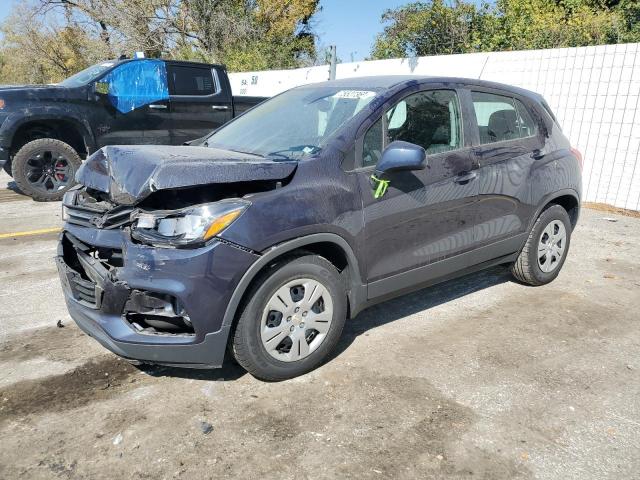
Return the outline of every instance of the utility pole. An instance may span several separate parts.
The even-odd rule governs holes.
[[[337,60],[336,47],[337,46],[333,45],[329,47],[330,60],[329,79],[330,80],[335,80],[336,76],[336,66]]]

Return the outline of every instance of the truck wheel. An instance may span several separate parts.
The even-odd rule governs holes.
[[[237,362],[256,378],[268,381],[280,381],[304,374],[319,366],[336,345],[340,337],[346,318],[347,309],[346,290],[338,272],[332,264],[323,258],[313,255],[306,255],[277,265],[259,279],[249,295],[236,327],[232,341],[232,349]]]
[[[75,174],[82,162],[76,151],[69,145],[59,140],[48,138],[44,138],[31,141],[23,146],[14,157],[12,163],[12,171],[15,182],[21,191],[37,201],[49,201],[60,200],[66,191],[75,185]]]
[[[568,253],[572,228],[569,216],[565,209],[559,205],[552,205],[541,213],[532,229],[524,247],[512,268],[512,274],[520,281],[530,285],[537,286],[549,283],[557,277],[564,263]]]

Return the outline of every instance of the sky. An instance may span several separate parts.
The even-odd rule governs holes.
[[[384,27],[381,21],[382,14],[388,9],[392,9],[410,2],[407,0],[321,0],[320,4],[322,9],[315,17],[315,29],[319,37],[319,46],[324,47],[335,44],[337,48],[337,56],[344,62],[350,62],[353,55],[353,60],[362,60],[370,54],[376,34],[381,32]]]
[[[336,45],[338,58],[345,62],[361,60],[369,56],[376,34],[384,30],[380,19],[385,10],[392,9],[409,2],[411,0],[320,0],[322,9],[314,18],[315,30],[319,37],[318,41],[321,48]],[[17,3],[20,0],[0,0],[0,21],[4,20],[8,14],[13,3]]]

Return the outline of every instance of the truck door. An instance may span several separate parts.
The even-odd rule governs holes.
[[[222,125],[231,119],[233,115],[231,92],[227,89],[223,89],[216,72],[211,66],[171,62],[167,62],[172,120],[172,143],[179,144],[204,136]]]
[[[151,59],[129,61],[117,67],[96,82],[95,89],[99,101],[103,105],[104,113],[94,126],[95,133],[99,146],[118,144],[171,144],[170,129],[171,123],[167,77],[164,61]]]

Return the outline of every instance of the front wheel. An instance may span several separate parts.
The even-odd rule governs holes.
[[[345,287],[336,268],[322,257],[308,255],[290,260],[274,267],[257,281],[241,314],[232,339],[232,350],[237,362],[256,378],[269,381],[277,381],[292,378],[308,372],[319,366],[329,353],[333,350],[339,339],[346,319],[347,304]]]
[[[11,168],[14,179],[20,190],[27,195],[38,201],[49,201],[60,200],[66,191],[75,185],[75,174],[81,164],[81,159],[75,150],[69,145],[59,140],[48,138],[42,138],[30,142],[24,145],[13,158]]]
[[[519,281],[535,286],[546,284],[554,280],[558,275],[566,259],[569,250],[572,227],[567,211],[561,205],[552,205],[541,213],[533,227],[525,245],[516,261],[512,267],[512,273]]]

